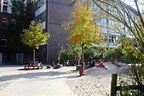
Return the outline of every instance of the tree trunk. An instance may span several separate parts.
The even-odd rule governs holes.
[[[82,65],[84,65],[84,41],[82,44]]]
[[[35,49],[33,49],[33,62],[35,62]]]

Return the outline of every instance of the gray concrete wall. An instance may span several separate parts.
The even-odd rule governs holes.
[[[49,12],[48,10],[49,19],[47,20],[50,20],[46,23],[48,23],[47,25],[49,26],[47,26],[51,36],[50,37],[48,41],[48,54],[49,60],[56,60],[57,58],[57,54],[60,49],[60,48],[63,44],[64,47],[68,44],[70,43],[67,41],[68,36],[69,38],[69,33],[65,31],[63,26],[61,25],[63,22],[67,22],[71,20],[69,20],[72,10],[73,10],[73,6],[68,6],[67,2],[65,1],[67,0],[50,0],[49,3]]]
[[[23,53],[16,53],[16,64],[23,64]]]

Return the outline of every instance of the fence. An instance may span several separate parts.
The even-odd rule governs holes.
[[[110,96],[116,96],[117,91],[121,91],[123,89],[121,88],[125,86],[117,86],[117,74],[112,74],[111,87],[111,91]],[[137,85],[130,85],[126,86],[128,89],[129,90],[133,89],[140,90],[139,86]],[[144,88],[144,86],[141,87]],[[144,96],[143,94],[142,96]]]

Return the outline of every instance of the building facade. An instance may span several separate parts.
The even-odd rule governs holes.
[[[0,44],[0,51],[2,54],[2,59],[3,63],[7,62],[11,62],[15,63],[16,59],[16,53],[18,52],[22,52],[19,50],[23,50],[23,49],[19,47],[19,48],[17,47],[22,45],[19,45],[20,41],[20,36],[19,36],[23,29],[23,28],[27,28],[23,26],[28,26],[30,22],[30,18],[27,18],[32,16],[30,16],[26,17],[26,15],[25,10],[27,9],[22,8],[24,9],[13,7],[14,2],[13,4],[10,0],[0,0],[0,41],[1,39]],[[23,7],[28,8],[28,7],[32,10],[29,10],[29,12],[33,12],[33,7],[30,5],[32,5],[30,1],[31,0],[27,0],[23,1],[23,0],[20,1],[21,0],[15,2],[20,2],[22,3],[18,3],[23,5]]]
[[[63,22],[68,22],[69,20],[69,18],[73,9],[73,4],[74,6],[75,1],[69,0],[38,0],[35,4],[35,20],[36,22],[40,20],[42,22],[42,26],[44,26],[45,30],[45,31],[50,33],[50,38],[48,39],[48,43],[47,45],[43,45],[41,46],[39,51],[37,51],[37,56],[38,56],[47,60],[47,62],[51,62],[57,60],[58,56],[58,51],[63,47],[67,47],[67,44],[69,44],[68,40],[67,42],[67,37],[69,36],[68,32],[65,31],[63,26],[62,25]]]

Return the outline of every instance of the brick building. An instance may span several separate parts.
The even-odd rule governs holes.
[[[0,53],[2,53],[2,59],[3,63],[8,62],[13,63],[11,62],[15,62],[16,57],[16,53],[19,52],[20,52],[18,48],[14,46],[18,46],[20,41],[19,35],[22,31],[24,27],[25,28],[24,26],[28,26],[30,21],[30,18],[25,17],[25,13],[22,14],[20,10],[22,9],[18,8],[13,8],[12,2],[9,1],[11,0],[0,0],[0,41],[1,39],[0,44]],[[30,9],[32,9],[28,11],[30,12],[34,12],[31,10],[33,10],[33,6],[30,5],[32,5],[30,1],[31,0],[27,0],[22,3],[18,3],[21,4],[25,4],[22,6],[25,6]],[[21,2],[20,0],[17,2]],[[23,10],[25,10],[24,8]],[[29,17],[31,17],[30,15]],[[14,40],[15,38],[15,42]],[[21,50],[23,50],[22,48]],[[21,17],[23,18],[20,18]],[[17,33],[18,32],[20,33]]]
[[[64,29],[61,25],[63,22],[67,22],[68,21],[70,16],[73,9],[73,6],[75,2],[75,0],[38,0],[33,4],[31,4],[30,0],[25,0],[25,3],[27,7],[29,7],[30,10],[29,11],[33,13],[35,16],[35,20],[36,22],[40,20],[41,20],[46,32],[49,32],[51,36],[49,40],[47,45],[41,45],[40,49],[36,51],[36,58],[40,60],[42,59],[43,60],[49,62],[57,60],[57,54],[61,47],[67,47],[67,43],[68,44],[70,43],[66,40],[69,35]],[[8,45],[12,42],[9,42],[9,38],[13,36],[16,33],[14,33],[6,26],[10,23],[15,25],[16,24],[20,22],[18,21],[17,20],[19,15],[21,15],[19,12],[13,9],[12,8],[12,2],[11,4],[10,0],[0,0],[0,41],[1,39],[0,46],[0,51],[2,54],[3,63],[6,61],[13,61],[15,62],[16,57],[16,53],[20,52],[16,47],[11,49],[15,50],[13,52]],[[24,23],[18,25],[23,25],[28,26],[30,22],[31,19],[28,17],[32,17],[30,16],[21,20]],[[18,26],[12,26],[14,27],[10,27],[13,29],[18,31],[18,28]],[[17,43],[17,44],[13,44],[13,46],[18,45],[18,44],[17,41],[14,42]],[[20,30],[22,33],[22,30],[24,27],[19,29],[22,29]],[[32,55],[32,52],[29,53]],[[17,1],[20,2],[20,1],[21,0]],[[17,40],[20,41],[20,40],[21,39]]]
[[[38,52],[36,52],[39,57],[47,60],[47,62],[49,62],[57,60],[57,58],[58,54],[57,54],[61,47],[66,47],[69,42],[67,40],[68,35],[69,37],[68,31],[67,33],[61,25],[63,22],[67,22],[68,21],[70,16],[73,9],[73,4],[74,6],[75,1],[71,0],[38,0],[35,4],[35,10],[36,8],[35,15],[35,21],[37,21],[41,20],[46,32],[49,32],[50,34],[51,35],[47,45],[43,45]]]

